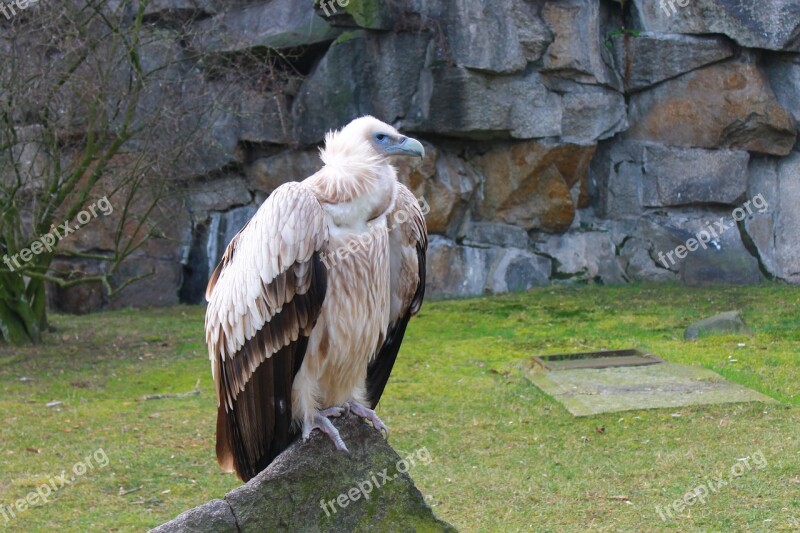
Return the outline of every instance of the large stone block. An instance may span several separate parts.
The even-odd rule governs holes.
[[[694,286],[717,285],[750,285],[760,283],[763,278],[756,259],[745,249],[737,231],[736,238],[722,244],[717,248],[700,249],[695,253],[687,257],[681,272],[681,281],[687,285]]]
[[[608,88],[576,83],[570,90],[562,95],[562,106],[561,141],[579,144],[590,144],[600,140],[609,138],[629,127],[624,95]]]
[[[518,249],[507,249],[492,266],[487,281],[486,291],[494,294],[527,290],[539,286],[548,285],[553,261],[546,257]]]
[[[669,147],[659,144],[616,139],[601,144],[590,168],[590,178],[600,214],[613,219],[639,215],[648,207],[660,207],[681,206],[706,203],[734,205],[745,196],[747,187],[749,154],[743,151]]]
[[[241,86],[229,93],[235,103],[231,108],[237,119],[237,141],[247,141],[253,143],[262,143],[285,144],[291,140],[292,124],[289,106],[290,99],[287,95],[270,91],[266,91],[250,86]]]
[[[506,76],[493,76],[453,67],[426,68],[422,73],[411,111],[404,125],[410,130],[442,134],[455,137],[480,139],[503,138],[527,139],[557,136],[561,134],[562,108],[560,98],[557,94],[549,92],[538,72],[529,69],[524,75]]]
[[[192,183],[186,195],[186,206],[194,221],[205,220],[211,211],[225,211],[231,208],[252,203],[253,197],[244,178],[237,175],[229,175],[215,180]]]
[[[751,216],[745,219],[744,224],[743,239],[748,239],[757,252],[760,263],[764,271],[770,275],[777,277],[781,275],[781,270],[775,248],[775,214],[770,212],[764,213],[755,213]]]
[[[619,251],[619,259],[620,265],[628,281],[656,281],[660,282],[669,281],[677,281],[679,278],[676,273],[656,263],[651,255],[653,247],[653,244],[643,239],[636,237],[630,237],[625,239]]]
[[[598,144],[596,153],[591,162],[588,174],[588,187],[599,216],[615,220],[640,215],[643,211],[643,147],[641,143],[626,142],[618,137]]]
[[[548,284],[551,271],[551,262],[549,258],[520,249],[495,247],[476,247],[459,245],[452,241],[438,236],[431,236],[427,258],[427,277],[426,294],[435,297],[459,297],[524,290]]]
[[[747,187],[748,174],[747,169],[749,158],[748,152],[722,149],[714,150],[669,147],[661,145],[644,145],[643,150],[643,171],[644,175],[643,206],[650,207],[677,206],[705,203],[733,205],[744,197]]]
[[[767,214],[771,215],[772,231],[762,226],[769,224],[769,219],[755,219],[747,222],[745,226],[757,250],[763,264],[770,274],[793,283],[800,283],[800,195],[800,153],[794,151],[790,156],[782,159],[772,158],[754,158],[750,166],[751,178],[749,189],[749,197],[754,198],[761,194],[765,208],[762,218]]]
[[[136,254],[124,262],[119,268],[116,276],[120,282],[142,276],[148,276],[128,286],[109,301],[109,309],[120,309],[130,307],[157,307],[178,305],[179,301],[178,295],[182,279],[182,266],[178,258],[172,259],[159,258]]]
[[[102,78],[102,68],[112,68],[108,82],[98,82],[109,95],[106,112],[109,117],[109,129],[121,129],[126,119],[125,107],[129,105],[131,77],[140,76],[142,83],[141,92],[135,93],[135,110],[129,130],[133,132],[133,138],[121,152],[126,152],[131,148],[148,153],[148,159],[161,168],[163,176],[172,179],[183,179],[220,169],[237,159],[236,150],[243,122],[240,118],[249,113],[244,107],[253,100],[263,99],[263,95],[254,96],[238,79],[210,82],[183,45],[187,33],[146,24],[139,36],[138,60],[142,71],[142,75],[134,74],[128,58],[113,57],[121,50],[100,50],[95,54],[111,65],[90,69],[91,63],[81,65],[80,79]],[[95,116],[80,105],[70,111],[89,117]],[[92,94],[93,90],[79,84],[73,89]],[[286,139],[285,135],[271,135],[272,140]],[[102,121],[91,126],[102,127]],[[66,105],[67,114],[71,106]]]
[[[406,4],[406,11],[420,18],[419,25],[438,34],[440,45],[436,51],[436,60],[446,62],[456,66],[489,73],[510,74],[524,70],[528,62],[539,60],[552,39],[552,34],[539,16],[537,4],[523,0],[497,0],[491,3],[474,1],[453,2],[449,0],[409,0]]]
[[[744,47],[800,51],[800,5],[794,0],[766,0],[759,2],[748,0],[633,0],[635,26],[650,32],[694,34],[725,34]]]
[[[796,128],[792,117],[777,101],[765,76],[752,59],[746,55],[741,59],[727,61],[710,65],[664,82],[648,90],[637,93],[631,97],[629,118],[631,125],[625,136],[630,139],[656,141],[675,146],[710,148],[725,147],[785,156],[791,151],[796,139]]]
[[[593,231],[585,232],[571,232],[560,235],[539,235],[534,240],[536,252],[553,259],[553,278],[558,279],[568,279],[574,281],[594,281],[606,284],[617,284],[625,281],[625,276],[616,257],[616,249],[607,232]]]
[[[497,221],[522,227],[526,230],[539,229],[552,232],[565,231],[573,221],[576,208],[588,204],[589,199],[586,187],[586,174],[596,147],[567,144],[550,144],[530,141],[495,147],[476,159],[476,164],[485,178],[482,196],[476,207],[476,215],[482,221]],[[572,193],[573,186],[581,191],[577,207]]]
[[[287,95],[259,89],[253,86],[253,80],[244,76],[237,79],[208,81],[192,78],[193,83],[185,90],[192,107],[186,110],[181,129],[197,139],[181,158],[182,176],[206,175],[234,164],[239,165],[245,163],[245,154],[241,148],[240,142],[272,144],[289,144],[292,133],[292,120],[288,105],[289,99]]]
[[[651,254],[659,266],[680,274],[682,281],[689,285],[733,284],[749,284],[761,282],[762,277],[757,259],[747,249],[742,241],[734,215],[735,211],[716,210],[701,211],[694,210],[647,215],[652,228],[642,236],[652,238],[653,246]]]
[[[557,2],[547,2],[542,9],[542,17],[554,35],[553,41],[543,57],[543,72],[554,72],[563,77],[584,83],[604,85],[621,90],[621,80],[613,68],[613,59],[610,52],[603,44],[605,40],[601,27],[602,12],[605,4],[594,0],[561,0]]]
[[[501,255],[501,248],[481,248],[461,246],[450,240],[436,235],[430,235],[427,257],[426,294],[432,297],[463,297],[483,294],[489,274],[491,265]]]
[[[191,221],[184,197],[159,189],[155,176],[138,183],[136,191],[131,191],[131,169],[122,169],[118,176],[107,176],[98,182],[95,193],[84,202],[82,211],[72,220],[59,219],[67,223],[72,230],[68,235],[63,229],[59,232],[63,238],[58,242],[59,249],[86,252],[91,251],[105,253],[114,251],[119,238],[119,245],[124,247],[125,243],[148,240],[142,251],[149,257],[172,260],[178,258],[180,244],[186,241],[191,227]],[[101,191],[110,191],[117,189],[114,194],[109,193],[100,198]],[[64,216],[63,210],[57,217]]]
[[[155,207],[147,216],[145,224],[136,232],[138,219],[146,214],[155,192],[149,190],[147,194],[139,194],[128,207],[127,221],[121,234],[123,244],[128,240],[135,242],[143,238],[148,230],[152,236],[147,239],[144,245],[122,262],[112,278],[111,285],[117,287],[131,279],[147,276],[129,285],[108,301],[108,307],[114,309],[129,307],[170,306],[179,303],[178,292],[182,282],[182,266],[183,254],[190,244],[192,224],[190,214],[181,198],[170,196],[163,196],[159,198]],[[122,202],[127,199],[123,196],[108,199],[115,209],[109,216],[100,216],[83,227],[65,240],[65,247],[82,251],[113,250],[116,233],[110,230],[115,229],[123,210]]]
[[[527,64],[526,55],[517,33],[517,24],[509,9],[514,0],[500,0],[496,2],[488,3],[467,1],[450,3],[449,9],[443,12],[443,16],[447,42],[455,64],[466,68],[505,74],[522,71]]]
[[[656,267],[665,269],[679,276],[681,266],[680,262],[671,262],[669,258],[664,259],[666,253],[685,243],[687,238],[691,236],[688,231],[684,231],[676,224],[671,224],[668,212],[657,212],[648,214],[637,219],[634,224],[634,228],[630,233],[630,235],[647,243],[648,254]]]
[[[552,33],[538,14],[533,14],[537,9],[537,4],[526,0],[522,0],[515,3],[512,9],[514,17],[517,22],[517,36],[524,49],[526,58],[530,62],[536,62],[540,60],[553,39]]]
[[[183,37],[178,31],[163,28],[147,27],[140,36],[139,61],[142,70],[143,88],[138,97],[134,122],[136,128],[144,128],[139,137],[151,137],[156,133],[168,145],[176,140],[175,134],[185,122],[184,113],[189,112],[199,113],[203,111],[198,105],[191,92],[185,90],[187,84],[202,84],[202,77],[195,64],[190,60],[180,42]],[[129,78],[125,77],[131,68],[127,61],[117,60],[113,85],[121,89],[120,96],[125,94]],[[124,120],[124,114],[119,113],[115,122],[119,127]]]
[[[731,57],[735,53],[734,46],[726,38],[719,36],[695,36],[679,34],[668,34],[649,32],[643,32],[635,36],[627,34],[612,37],[613,49],[617,68],[621,76],[625,90],[629,92],[635,92],[706,65]]]
[[[356,117],[368,114],[392,124],[400,118],[408,115],[426,54],[430,37],[423,33],[394,33],[378,34],[358,31],[340,39],[333,44],[301,87],[293,104],[294,136],[300,144],[313,144],[321,141],[328,130],[342,127]]]
[[[466,226],[463,233],[463,243],[470,246],[486,247],[491,246],[498,246],[506,248],[510,248],[527,249],[529,245],[529,239],[526,231],[519,227],[508,224],[493,222],[486,222],[470,221]]]
[[[245,171],[248,184],[252,188],[269,194],[282,184],[292,181],[301,181],[312,175],[321,169],[323,165],[318,150],[286,150],[272,156],[261,158],[246,166]]]
[[[768,76],[772,88],[780,104],[793,115],[795,122],[800,124],[800,54],[777,54],[766,56],[763,61],[763,65]]]
[[[271,2],[231,7],[210,18],[199,21],[193,25],[192,47],[203,53],[228,53],[245,51],[256,48],[268,48],[280,50],[312,45],[333,41],[342,31],[331,27],[325,20],[314,13],[310,2],[300,2],[293,0],[272,0]]]
[[[228,88],[222,84],[207,83],[199,76],[193,79],[195,83],[190,86],[187,91],[191,98],[204,103],[201,107],[186,115],[183,121],[182,129],[193,132],[205,132],[197,143],[189,147],[181,163],[181,174],[188,177],[206,175],[235,163],[241,162],[243,156],[237,151],[239,138],[238,134],[239,122],[235,112],[237,105],[231,98]]]

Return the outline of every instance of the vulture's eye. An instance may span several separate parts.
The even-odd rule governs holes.
[[[375,135],[376,142],[383,143],[388,142],[389,136],[383,133],[379,133]]]

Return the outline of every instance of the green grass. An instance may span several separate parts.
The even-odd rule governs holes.
[[[409,328],[403,350],[378,412],[392,429],[391,444],[405,454],[426,447],[433,458],[429,465],[418,465],[409,472],[438,515],[464,531],[798,531],[800,521],[800,288],[772,285],[742,288],[689,289],[675,286],[549,288],[498,297],[427,303]],[[8,505],[101,447],[109,460],[55,493],[49,503],[31,508],[4,526],[9,531],[143,531],[239,485],[236,479],[220,472],[213,457],[215,402],[203,337],[201,308],[179,308],[51,317],[57,329],[41,346],[22,349],[0,348],[0,505]],[[783,405],[748,404],[619,413],[576,419],[521,377],[520,361],[528,355],[629,347],[647,349],[669,361],[703,365],[781,401]],[[755,337],[722,336],[689,343],[682,341],[683,329],[693,321],[730,309],[741,309]],[[656,511],[718,474],[731,483],[664,522]],[[761,456],[767,464],[730,481],[730,470],[740,458]],[[199,378],[201,395],[140,402],[143,395],[192,391]],[[63,401],[59,407],[45,407],[49,401]]]

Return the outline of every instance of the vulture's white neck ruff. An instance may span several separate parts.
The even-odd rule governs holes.
[[[368,222],[388,212],[392,209],[396,195],[396,171],[389,163],[387,157],[377,154],[369,142],[365,140],[359,143],[345,142],[346,137],[340,132],[331,132],[326,137],[325,148],[320,151],[321,158],[326,165],[311,179],[310,185],[319,192],[320,196],[325,202],[324,207],[336,227],[364,231]]]

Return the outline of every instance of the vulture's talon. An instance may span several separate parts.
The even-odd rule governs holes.
[[[374,410],[365,407],[355,402],[349,402],[345,404],[345,408],[352,412],[356,415],[371,421],[375,429],[379,430],[385,437],[388,441],[389,433],[389,429],[377,415]]]
[[[341,408],[331,408],[314,415],[314,423],[304,433],[304,440],[308,440],[312,431],[317,428],[331,439],[338,450],[346,452],[349,456],[350,453],[341,437],[339,432],[327,417],[328,416],[340,416],[342,412]],[[339,409],[340,411],[335,414],[324,414],[333,409]]]

